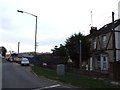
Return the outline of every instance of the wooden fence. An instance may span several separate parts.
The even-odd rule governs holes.
[[[120,81],[120,62],[114,62],[110,63],[110,74],[111,74],[113,79],[117,81]]]

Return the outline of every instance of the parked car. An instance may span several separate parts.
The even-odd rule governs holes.
[[[13,58],[11,56],[9,59],[10,62],[13,62]]]
[[[12,59],[9,61],[16,62],[17,55],[18,54],[14,53],[12,54],[11,54],[10,58]]]
[[[6,55],[5,59],[8,61],[10,60],[10,55]]]
[[[19,63],[20,63],[22,58],[20,57],[16,57],[15,59],[14,57],[14,62]]]
[[[28,67],[30,63],[28,59],[26,58],[22,58],[21,61],[21,66],[24,65],[28,65]]]

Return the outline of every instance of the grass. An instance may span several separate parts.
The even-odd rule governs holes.
[[[34,66],[33,65],[32,69],[37,75],[44,76],[47,78],[60,81],[66,83],[77,86],[87,88],[120,88],[120,86],[114,85],[108,82],[102,80],[94,79],[90,77],[77,75],[75,74],[69,73],[65,73],[65,75],[59,76],[57,74],[55,70],[53,70],[46,68]]]

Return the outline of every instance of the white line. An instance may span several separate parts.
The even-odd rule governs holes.
[[[32,89],[35,90],[40,90],[50,88],[59,87],[60,85],[61,84],[57,84],[55,85],[49,86],[37,89]]]

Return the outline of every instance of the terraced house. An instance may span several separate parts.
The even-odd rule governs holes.
[[[119,63],[120,61],[120,19],[114,21],[114,18],[112,22],[105,25],[101,28],[98,31],[96,27],[91,27],[90,34],[86,37],[88,37],[91,43],[91,54],[89,62],[89,70],[92,71],[97,71],[104,72],[102,71],[108,72],[108,73],[111,78],[115,77],[116,74],[114,74],[119,72],[119,71],[117,67],[115,68],[114,69],[115,65],[120,66],[120,65],[114,63]]]

